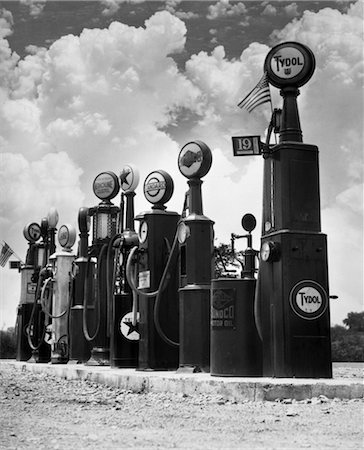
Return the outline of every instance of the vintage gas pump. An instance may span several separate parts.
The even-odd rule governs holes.
[[[283,101],[279,143],[271,148],[265,155],[263,197],[263,216],[257,303],[257,323],[263,342],[263,375],[278,377],[321,377],[328,378],[332,376],[330,341],[330,322],[326,235],[321,232],[318,148],[313,145],[303,144],[297,105],[298,88],[306,83],[312,76],[315,66],[314,54],[306,46],[292,41],[276,45],[267,55],[264,66],[270,84],[280,89]]]
[[[135,246],[130,255],[129,262],[138,249],[137,268],[140,319],[139,328],[140,333],[138,370],[161,370],[176,369],[178,365],[178,330],[179,326],[178,299],[178,274],[177,261],[178,243],[176,237],[176,229],[180,216],[175,212],[167,211],[165,203],[169,201],[173,193],[174,186],[171,176],[163,170],[158,170],[150,173],[144,183],[144,194],[147,200],[153,205],[151,210],[140,214],[135,218],[140,222],[139,229],[139,249]],[[128,278],[132,278],[128,264]]]
[[[188,142],[181,150],[178,159],[179,171],[188,178],[189,192],[189,202],[188,215],[179,222],[177,233],[180,246],[180,340],[179,371],[199,372],[197,371],[209,372],[210,368],[210,296],[211,280],[213,276],[213,256],[214,252],[213,239],[213,221],[203,215],[201,188],[202,182],[201,178],[207,174],[212,164],[212,156],[211,151],[206,144],[200,141]]]
[[[40,227],[40,232],[42,240],[37,246],[37,266],[33,276],[33,280],[36,284],[36,288],[34,296],[33,306],[30,315],[29,321],[26,327],[26,333],[29,345],[32,350],[32,355],[28,362],[44,363],[50,361],[51,351],[50,344],[51,338],[51,334],[49,317],[46,316],[42,308],[41,301],[41,290],[45,281],[51,276],[51,272],[48,266],[48,259],[51,253],[55,251],[55,234],[58,221],[58,213],[55,208],[51,208],[47,217],[42,219]]]
[[[132,165],[127,165],[123,169],[120,175],[120,184],[123,191],[121,198],[119,228],[118,233],[109,241],[108,253],[115,251],[115,261],[114,266],[111,266],[111,258],[108,258],[109,263],[109,277],[113,280],[109,285],[109,303],[111,307],[110,350],[110,365],[113,367],[137,367],[139,339],[139,317],[137,301],[137,295],[133,292],[126,279],[126,262],[131,248],[138,244],[138,237],[134,227],[134,202],[135,190],[139,183],[139,171]],[[126,198],[125,224],[124,221],[124,197]]]
[[[56,364],[67,363],[69,358],[69,315],[70,307],[72,278],[71,280],[72,265],[76,255],[71,251],[76,239],[76,232],[73,226],[67,225],[62,225],[59,230],[58,235],[58,240],[62,248],[59,252],[53,253],[49,258],[50,265],[49,272],[50,276],[45,280],[41,289],[41,303],[42,309],[46,316],[52,319],[51,328],[52,337],[51,342],[51,363]]]
[[[36,290],[36,283],[34,279],[35,270],[38,266],[38,248],[36,242],[41,238],[41,231],[40,226],[36,223],[32,222],[25,226],[23,232],[25,238],[29,243],[29,247],[26,255],[25,264],[20,266],[19,270],[21,274],[21,294],[17,312],[17,344],[16,359],[19,361],[26,361],[31,357],[32,351],[31,347],[29,345],[26,333],[26,327],[29,322],[34,301],[34,297]]]
[[[84,288],[86,279],[86,275],[88,250],[88,239],[91,221],[89,214],[89,209],[86,207],[81,207],[78,214],[79,240],[78,255],[74,262],[72,269],[72,276],[73,280],[71,292],[71,304],[69,324],[69,334],[70,338],[69,347],[69,364],[79,363],[83,363],[89,360],[90,356],[90,345],[84,336],[82,324],[83,322],[83,314]],[[87,281],[92,284],[92,278]],[[88,290],[90,292],[91,285]]]
[[[97,206],[89,209],[89,213],[92,218],[93,224],[93,241],[88,253],[88,257],[84,293],[83,316],[83,330],[86,340],[92,343],[91,358],[87,361],[87,365],[109,365],[110,349],[110,306],[108,303],[108,285],[113,281],[107,277],[108,251],[108,245],[110,241],[117,232],[117,228],[119,208],[109,201],[118,194],[120,187],[118,178],[116,174],[112,172],[102,172],[95,179],[93,183],[93,190],[95,194],[101,201]],[[91,298],[92,303],[95,307],[95,328],[92,335],[90,335],[87,317]],[[90,279],[93,279],[92,288],[89,289]],[[108,256],[113,259],[113,254]]]
[[[255,325],[254,312],[256,280],[255,278],[256,266],[255,262],[258,252],[252,248],[252,232],[256,225],[256,218],[251,214],[245,214],[242,219],[242,227],[249,233],[245,235],[232,234],[232,251],[234,255],[234,240],[246,237],[248,246],[243,252],[242,271],[242,278],[220,278],[212,280],[211,297],[211,376],[262,376],[262,344]]]

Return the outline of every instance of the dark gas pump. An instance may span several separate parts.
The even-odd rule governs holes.
[[[138,366],[138,370],[159,370],[176,369],[178,365],[178,330],[179,326],[178,299],[178,280],[177,259],[178,245],[176,237],[177,224],[180,217],[176,212],[167,211],[165,204],[172,196],[174,187],[172,178],[168,173],[162,170],[150,172],[144,183],[144,194],[147,200],[153,205],[151,209],[136,216],[136,220],[140,221],[139,230],[139,246],[133,248],[129,258],[127,268],[128,276],[134,291],[139,293],[139,301],[140,321],[139,326],[140,336]],[[136,275],[132,274],[132,262],[135,255],[134,264],[136,268]],[[134,277],[138,281],[133,281]]]
[[[32,355],[28,362],[42,363],[49,362],[51,354],[51,349],[50,345],[51,341],[51,325],[49,317],[43,312],[41,301],[41,294],[45,281],[52,275],[49,265],[49,257],[55,250],[55,238],[56,228],[58,221],[58,213],[55,208],[51,208],[47,217],[42,219],[40,227],[41,242],[36,244],[36,268],[32,277],[32,281],[36,284],[33,303],[28,323],[25,328],[29,346],[32,351]]]
[[[178,160],[179,171],[188,179],[188,213],[179,223],[177,233],[180,246],[180,287],[179,291],[180,301],[180,338],[179,371],[196,372],[209,372],[210,368],[210,291],[214,265],[213,226],[214,222],[203,214],[201,187],[202,183],[201,178],[207,174],[212,164],[212,153],[208,146],[199,140],[188,143],[181,149]]]
[[[138,237],[134,227],[134,202],[135,190],[139,183],[139,171],[132,165],[130,164],[124,167],[120,175],[120,182],[122,191],[121,198],[119,228],[118,232],[109,243],[109,252],[114,251],[114,266],[109,265],[109,277],[112,278],[112,282],[109,286],[109,304],[111,305],[110,352],[110,363],[112,367],[137,367],[139,340],[140,336],[139,331],[139,316],[137,298],[137,294],[133,293],[126,277],[126,261],[131,250],[138,242]],[[126,209],[125,206],[125,197],[126,199]],[[110,257],[107,261],[111,262]]]
[[[303,143],[297,104],[298,88],[306,83],[312,76],[315,66],[314,54],[306,46],[292,41],[276,45],[267,55],[264,66],[270,84],[281,89],[280,93],[283,98],[283,107],[280,126],[279,143],[269,149],[264,158],[263,213],[259,276],[257,292],[257,319],[259,331],[263,341],[263,376],[332,378],[330,339],[330,325],[326,235],[321,233],[318,147]]]
[[[70,338],[69,349],[69,364],[73,364],[84,363],[88,361],[90,357],[90,344],[86,339],[83,332],[83,322],[84,308],[83,304],[84,300],[84,291],[86,279],[86,274],[88,259],[88,241],[91,222],[88,207],[81,207],[78,212],[79,240],[78,253],[73,265],[71,273],[72,274],[71,297],[71,305],[69,323],[69,334]],[[93,280],[89,278],[87,282],[92,285],[88,287],[88,292],[91,292]],[[90,260],[89,264],[92,264]]]
[[[110,351],[110,306],[108,303],[108,287],[112,281],[107,272],[108,258],[113,259],[113,255],[108,250],[108,245],[111,239],[116,235],[117,231],[118,218],[120,209],[110,201],[118,194],[120,187],[119,180],[115,173],[111,172],[102,172],[95,179],[93,183],[93,190],[95,194],[101,201],[97,206],[90,208],[88,213],[92,219],[93,229],[93,235],[92,244],[88,252],[84,289],[83,318],[83,330],[86,340],[92,344],[91,356],[86,365],[109,365]],[[88,320],[89,313],[93,304],[94,308],[94,329],[90,333],[90,320]]]
[[[28,241],[29,245],[26,256],[25,264],[20,265],[19,270],[21,274],[21,292],[20,299],[17,311],[17,321],[16,330],[17,342],[16,359],[19,361],[26,361],[32,356],[32,350],[29,345],[26,333],[26,327],[28,324],[31,316],[37,284],[36,284],[34,275],[39,266],[38,259],[38,246],[36,242],[41,238],[41,231],[40,227],[37,223],[33,222],[25,225],[23,232],[25,239]]]
[[[71,305],[72,267],[75,257],[72,248],[76,239],[76,230],[70,225],[62,225],[58,232],[58,241],[61,246],[61,250],[52,254],[49,258],[48,278],[46,278],[41,289],[40,300],[42,309],[46,316],[51,319],[50,332],[51,330],[51,364],[58,364],[67,363],[69,358],[69,314]]]
[[[212,280],[211,295],[211,376],[262,376],[262,344],[255,323],[254,309],[256,281],[255,277],[256,267],[255,261],[258,253],[252,246],[252,232],[256,225],[256,218],[251,214],[245,214],[242,219],[242,227],[249,233],[245,235],[237,235],[232,232],[231,249],[233,256],[235,252],[234,243],[236,239],[247,238],[247,247],[243,252],[243,261],[238,260],[242,266],[242,278],[220,278]]]

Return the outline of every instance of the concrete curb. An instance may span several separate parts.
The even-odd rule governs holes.
[[[359,399],[364,397],[364,390],[363,379],[298,379],[264,378],[220,377],[214,377],[207,373],[185,374],[165,371],[161,372],[145,372],[132,369],[113,369],[109,367],[100,367],[80,365],[53,364],[37,364],[3,359],[0,363],[0,372],[2,365],[8,365],[35,373],[47,373],[68,380],[86,380],[135,392],[161,392],[180,393],[189,395],[194,394],[220,395],[225,399],[238,402],[245,401],[273,401],[277,399],[287,399],[304,400],[322,395],[330,399]]]

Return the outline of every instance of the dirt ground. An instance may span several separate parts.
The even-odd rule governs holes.
[[[36,374],[7,365],[0,365],[0,449],[118,449],[127,448],[170,449],[174,448],[197,449],[325,449],[363,449],[363,400],[332,400],[322,397],[299,401],[284,399],[274,402],[254,402],[234,403],[217,396],[156,393],[134,393],[84,381],[68,381],[46,374]]]

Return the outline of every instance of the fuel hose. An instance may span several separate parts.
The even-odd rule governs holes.
[[[96,322],[97,323],[96,328],[94,334],[90,336],[87,324],[87,299],[89,292],[88,286],[89,284],[90,267],[92,266],[91,261],[90,255],[87,260],[86,273],[84,287],[83,315],[83,332],[86,340],[90,342],[95,339],[99,331],[100,327],[101,307],[101,303],[100,299],[101,295],[100,291],[101,287],[101,283],[97,283],[96,290],[97,319]],[[104,244],[102,247],[98,256],[97,271],[97,279],[100,280],[101,270],[101,262],[103,254],[107,251],[107,244]]]
[[[143,292],[142,290],[138,289],[135,283],[135,276],[133,272],[132,263],[135,254],[139,247],[136,246],[132,248],[129,254],[126,265],[126,274],[127,280],[134,294],[150,298],[155,297],[154,311],[153,312],[155,326],[158,333],[163,340],[168,344],[172,346],[179,346],[179,343],[172,340],[165,334],[161,327],[159,319],[159,312],[161,300],[161,296],[168,283],[170,276],[170,267],[174,257],[175,257],[175,252],[178,245],[177,233],[176,232],[167,262],[160,281],[158,289],[152,292]]]

